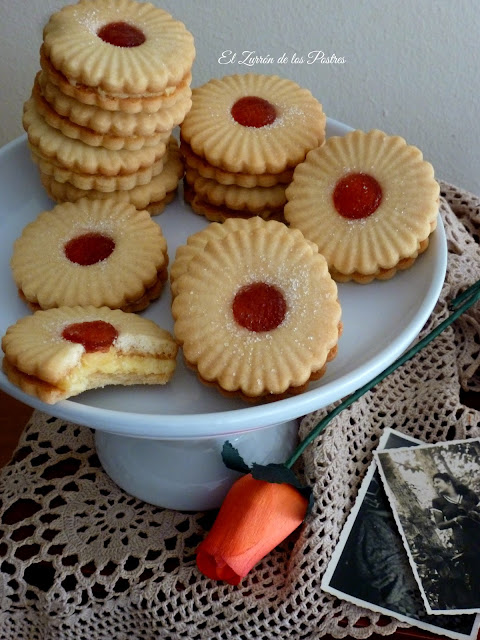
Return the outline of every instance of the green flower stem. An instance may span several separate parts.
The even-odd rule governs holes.
[[[382,372],[345,399],[323,418],[299,444],[291,456],[285,463],[286,468],[291,468],[307,447],[315,439],[321,434],[330,422],[334,418],[344,409],[350,406],[364,394],[371,389],[390,374],[414,356],[449,326],[461,315],[480,299],[480,281],[479,280],[450,302],[449,308],[454,310],[450,316],[442,322],[422,339],[409,349]]]
[[[449,305],[448,305],[451,310],[453,310],[457,308],[466,301],[474,296],[480,289],[480,281],[477,281],[463,292],[457,296],[457,297],[450,301]]]

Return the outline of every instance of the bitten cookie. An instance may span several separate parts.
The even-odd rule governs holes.
[[[429,238],[437,223],[439,200],[439,185],[435,179],[432,165],[424,160],[421,151],[398,136],[389,136],[378,129],[368,132],[354,131],[342,137],[331,137],[322,147],[309,152],[305,161],[296,167],[292,182],[286,190],[287,202],[284,212],[286,221],[293,227],[300,229],[305,237],[315,242],[326,259],[332,276],[338,281],[354,280],[365,284],[375,279],[389,279],[398,271],[411,267],[418,255],[428,248]]]
[[[15,243],[11,260],[12,274],[20,294],[33,310],[64,306],[89,305],[122,309],[126,311],[141,311],[160,295],[167,277],[168,255],[166,241],[161,229],[152,219],[148,211],[138,211],[133,205],[126,203],[116,203],[109,200],[91,200],[84,198],[77,202],[57,205],[54,209],[42,212],[35,220],[27,225]]]
[[[304,390],[310,381],[321,377],[326,369],[326,363],[335,357],[341,325],[341,309],[337,297],[337,288],[328,271],[326,261],[301,234],[291,233],[285,225],[273,222],[267,222],[254,229],[234,231],[218,239],[208,241],[205,247],[191,255],[186,270],[175,280],[177,292],[172,304],[175,336],[182,348],[186,363],[196,371],[202,381],[219,387],[224,393],[238,395],[246,399],[275,399]]]
[[[8,328],[2,339],[2,348],[4,352],[3,368],[9,380],[25,392],[49,404],[80,394],[84,391],[109,385],[164,384],[170,380],[175,370],[177,346],[171,335],[151,321],[140,316],[106,308],[82,307],[64,307],[38,312],[23,318]]]

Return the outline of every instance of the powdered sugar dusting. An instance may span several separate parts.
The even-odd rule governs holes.
[[[101,27],[105,21],[100,18],[99,12],[94,8],[88,13],[77,11],[74,12],[73,16],[77,23],[89,32],[96,35],[98,31]]]

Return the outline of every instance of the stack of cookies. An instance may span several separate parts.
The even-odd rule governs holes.
[[[67,6],[52,15],[44,29],[40,57],[41,70],[36,77],[31,97],[24,105],[23,121],[33,159],[39,167],[43,186],[56,202],[75,201],[81,198],[102,199],[107,198],[129,203],[153,213],[159,213],[174,194],[184,169],[171,131],[182,122],[191,105],[191,69],[195,55],[193,38],[182,23],[175,20],[166,12],[148,3],[139,3],[132,0],[81,0],[78,4]]]
[[[212,221],[222,222],[231,217],[249,217],[258,215],[266,219],[282,219],[284,206],[286,202],[285,189],[291,180],[295,166],[304,160],[308,151],[324,143],[326,118],[321,105],[308,90],[302,88],[292,81],[280,77],[250,73],[214,79],[193,90],[192,107],[181,124],[181,141],[180,150],[186,166],[184,181],[184,197],[194,211]]]

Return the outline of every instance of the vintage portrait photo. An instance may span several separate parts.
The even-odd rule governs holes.
[[[379,470],[394,516],[403,538],[412,568],[424,600],[427,611],[437,614],[451,614],[480,612],[480,439],[471,439],[386,451],[379,451],[375,453]]]
[[[480,623],[480,615],[433,615],[427,612],[420,589],[414,576],[404,544],[396,523],[377,468],[376,461],[372,461],[360,488],[356,502],[348,518],[322,581],[322,589],[352,603],[395,618],[436,634],[456,638],[476,638]],[[380,440],[377,451],[409,447],[414,448],[424,443],[387,428]]]

